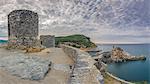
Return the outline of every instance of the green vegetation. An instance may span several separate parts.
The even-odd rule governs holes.
[[[56,44],[57,47],[59,44],[64,44],[72,46],[78,48],[93,48],[97,46],[92,42],[91,43],[90,38],[83,35],[77,34],[68,36],[61,37],[57,37],[55,38]]]

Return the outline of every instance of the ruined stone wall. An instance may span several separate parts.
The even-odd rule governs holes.
[[[17,45],[30,46],[35,46],[37,41],[38,35],[38,14],[28,10],[15,10],[11,12],[8,16],[8,31],[9,41],[9,45],[14,45],[19,46]]]
[[[45,46],[46,48],[55,47],[55,36],[53,35],[41,35],[40,37],[41,45]]]
[[[100,72],[96,67],[94,64],[95,64],[95,62],[89,54],[85,52],[75,48],[69,46],[63,45],[61,45],[62,48],[66,54],[72,58],[75,62],[74,67],[70,76],[69,83],[67,84],[104,84],[103,77]]]

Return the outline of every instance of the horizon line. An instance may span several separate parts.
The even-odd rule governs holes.
[[[150,43],[138,42],[93,42],[96,44],[150,44]],[[0,37],[0,40],[8,40],[8,37]]]
[[[150,43],[138,42],[93,42],[96,44],[115,44],[113,45],[118,44],[150,44]]]

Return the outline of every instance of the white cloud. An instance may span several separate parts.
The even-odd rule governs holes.
[[[41,30],[41,34],[53,34],[57,36],[76,34],[83,34],[88,36],[91,37],[92,40],[97,43],[104,42],[115,43],[113,42],[118,43],[134,43],[132,42],[139,43],[150,43],[150,40],[148,39],[150,36],[150,28],[140,28],[136,27],[126,28],[117,29],[119,28],[113,28],[109,26],[95,25],[87,25],[89,26],[83,25],[78,26],[74,25],[58,25],[56,26],[52,26],[49,28],[45,30]]]
[[[81,0],[81,2],[83,2],[87,5],[82,4],[84,3],[75,3],[74,1],[62,0],[54,1],[56,0],[35,0],[37,1],[29,0],[0,0],[0,8],[1,6],[0,15],[0,25],[6,26],[1,28],[0,29],[0,34],[7,35],[7,14],[13,10],[18,9],[29,9],[34,11],[38,13],[39,15],[39,20],[40,24],[39,28],[41,29],[40,33],[43,34],[52,34],[58,36],[62,35],[79,34],[83,34],[89,36],[95,42],[127,42],[125,43],[135,42],[150,43],[149,36],[150,38],[150,27],[140,27],[135,26],[131,27],[126,27],[123,25],[136,25],[141,23],[142,26],[144,25],[144,26],[149,24],[149,21],[146,19],[149,19],[149,14],[147,12],[145,13],[141,13],[141,12],[149,11],[148,6],[149,8],[149,0],[101,0],[96,0],[98,1],[92,0]],[[112,24],[116,24],[116,27],[108,26]],[[118,27],[120,25],[125,27],[120,28]],[[18,1],[20,1],[24,4],[19,4],[21,3]],[[141,10],[140,8],[144,9],[146,10]],[[146,2],[141,2],[141,1],[145,1]],[[99,25],[97,24],[95,23],[99,23]],[[144,24],[142,25],[142,23],[146,23]],[[84,17],[87,16],[87,18]]]

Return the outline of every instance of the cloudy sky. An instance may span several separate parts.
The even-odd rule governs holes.
[[[0,36],[7,36],[7,16],[11,11],[20,9],[24,9],[31,10],[38,13],[39,15],[39,24],[40,34],[52,34],[58,36],[76,34],[83,34],[88,36],[91,37],[92,41],[93,41],[97,43],[150,43],[150,0],[0,0]]]
[[[54,26],[50,28],[52,29],[43,29],[41,30],[41,34],[49,34],[49,33],[60,36],[61,34],[61,36],[65,35],[78,34],[83,34],[88,36],[91,37],[92,40],[97,43],[150,43],[150,38],[149,40],[150,35],[150,31],[149,27],[145,28],[145,27],[143,28],[139,27],[141,28],[136,27],[126,28],[113,28],[109,26],[110,27],[106,26],[95,26],[91,25],[93,26],[82,26],[84,27],[80,26]]]

